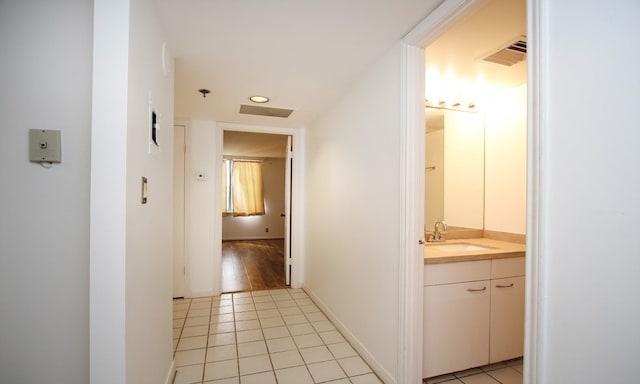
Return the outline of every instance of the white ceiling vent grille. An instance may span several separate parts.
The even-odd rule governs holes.
[[[506,47],[502,47],[488,55],[481,58],[481,60],[507,66],[511,66],[520,62],[526,59],[527,47],[526,36],[521,36],[509,42]]]
[[[287,118],[290,116],[293,111],[292,109],[286,109],[269,107],[249,105],[241,104],[239,112],[241,114],[248,114],[253,115],[274,117]]]

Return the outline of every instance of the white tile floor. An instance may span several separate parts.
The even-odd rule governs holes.
[[[174,316],[173,329],[175,360],[177,371],[174,384],[208,383],[229,384],[307,384],[322,383],[345,384],[377,384],[382,383],[363,360],[307,295],[302,289],[279,289],[227,294],[216,297],[174,300]]]
[[[522,358],[501,362],[450,374],[435,377],[424,380],[424,384],[522,384],[523,360],[522,362]]]

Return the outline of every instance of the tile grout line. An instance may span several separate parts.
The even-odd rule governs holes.
[[[304,366],[312,381],[315,383],[315,380],[312,375],[308,365],[304,359],[301,352],[300,353],[300,349],[292,335],[292,339],[296,348],[302,359],[304,364]],[[297,307],[301,312],[307,321],[308,320],[309,320],[304,314],[298,304],[292,296],[290,295],[291,299],[293,300],[296,305],[296,309]],[[285,324],[286,327],[290,334],[289,326]],[[313,329],[313,327],[310,321],[309,322],[310,324]],[[278,310],[281,314],[282,316],[282,313]],[[283,320],[284,322],[284,318],[283,316]]]
[[[211,324],[213,307],[213,297],[211,297],[209,303],[209,316],[207,328],[206,339],[204,355],[203,367],[202,376],[202,381],[200,382],[204,383],[204,380],[206,372],[206,362],[209,345],[209,333],[211,328]]]
[[[232,311],[233,315],[234,331],[235,342],[236,352],[236,358],[238,373],[238,381],[241,382],[240,358],[239,350],[238,333],[237,323],[236,310],[235,306],[236,302],[235,294],[231,294]],[[244,262],[242,264],[244,269]],[[246,275],[246,269],[245,272]],[[241,261],[242,262],[242,258]]]
[[[178,345],[179,345],[181,340],[182,340],[182,334],[184,330],[186,322],[191,305],[192,300],[188,299],[187,309],[185,314],[185,318],[183,319],[182,324],[180,328],[180,333],[177,339],[178,340],[176,344],[173,348],[173,353],[172,355],[174,362],[176,357]],[[175,371],[174,376],[171,384],[175,383],[178,373],[177,367],[175,367]],[[173,306],[172,309],[173,311]]]
[[[266,341],[266,337],[264,334],[264,329],[260,320],[258,320],[262,334],[263,334],[265,344],[271,365],[274,378],[276,384],[278,384],[278,379],[276,374],[276,370],[272,360],[270,351]],[[275,304],[275,300],[271,294],[269,290],[269,295],[276,306],[277,308],[277,304]],[[250,296],[252,297],[252,301],[254,301],[253,294]],[[258,317],[257,312],[257,307],[256,310],[256,317]],[[255,306],[255,301],[254,303],[254,308]]]
[[[326,347],[333,359],[336,363],[347,379],[347,380],[351,381],[349,377],[350,377],[347,373],[339,363],[337,358],[336,357],[331,351],[328,347],[328,346],[322,338],[321,336],[320,338],[320,334],[313,325],[313,323],[309,317],[308,314],[306,314],[300,309],[304,316],[310,324],[314,331],[318,336],[322,342],[323,343],[322,345]],[[326,319],[326,315],[320,311],[320,314],[321,312]],[[317,308],[317,306],[314,302],[314,304]],[[307,365],[307,369],[310,371]],[[314,313],[318,313],[319,312],[312,312]],[[297,301],[296,304],[297,305],[298,305]],[[312,378],[313,380],[313,375]]]

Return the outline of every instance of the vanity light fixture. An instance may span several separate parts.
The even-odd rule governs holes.
[[[269,102],[270,99],[267,97],[265,96],[255,95],[249,97],[249,100],[255,103],[259,103],[260,104]]]
[[[447,105],[446,101],[439,101],[433,102],[432,100],[426,99],[425,102],[425,107],[446,110],[458,111],[469,112],[477,112],[475,102],[471,101],[467,103],[457,102],[451,105]]]

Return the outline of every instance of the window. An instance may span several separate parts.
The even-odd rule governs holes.
[[[252,160],[237,160],[224,159],[222,166],[222,201],[223,213],[235,216],[246,216],[265,215],[263,190],[262,169],[262,165],[260,161]]]

